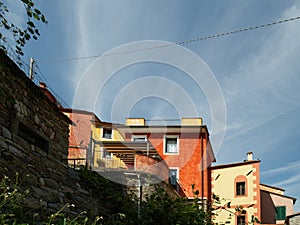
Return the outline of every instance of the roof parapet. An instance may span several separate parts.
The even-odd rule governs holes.
[[[146,122],[144,118],[127,118],[126,121],[126,126],[145,126],[146,124]]]
[[[203,124],[203,122],[202,118],[198,117],[200,118],[182,118],[181,121],[181,125],[184,126],[202,126]]]

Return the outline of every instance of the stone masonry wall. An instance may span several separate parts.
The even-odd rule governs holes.
[[[4,175],[13,178],[18,174],[22,186],[29,191],[23,206],[50,214],[60,209],[67,203],[76,204],[76,208],[71,209],[76,213],[87,210],[95,215],[99,213],[99,207],[96,207],[97,202],[88,189],[83,187],[84,185],[78,174],[78,172],[68,167],[66,161],[68,151],[69,119],[59,111],[56,105],[51,102],[39,88],[0,50],[0,178],[2,179]]]

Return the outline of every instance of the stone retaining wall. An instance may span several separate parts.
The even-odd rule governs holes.
[[[66,211],[77,213],[87,210],[95,215],[99,214],[99,207],[95,207],[97,200],[92,195],[87,187],[85,187],[77,172],[67,166],[69,125],[70,121],[65,115],[61,113],[55,104],[51,102],[39,88],[1,51],[0,54],[0,177],[6,176],[14,178],[17,172],[22,187],[30,191],[23,206],[45,212],[45,214],[49,214],[58,210],[68,203],[75,204],[76,208],[66,209]]]

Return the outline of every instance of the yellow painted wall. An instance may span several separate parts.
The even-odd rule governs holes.
[[[226,224],[236,224],[236,216],[232,214],[235,212],[234,207],[238,205],[246,205],[257,204],[257,200],[253,198],[258,194],[252,190],[254,190],[254,188],[258,188],[257,185],[256,177],[253,175],[256,171],[252,164],[248,164],[240,166],[215,169],[212,172],[212,193],[218,195],[222,200],[222,204],[226,204],[227,202],[231,202],[231,208],[227,208],[227,210],[221,209],[216,212],[218,215],[215,220],[219,224],[225,224],[226,221],[230,221],[231,222]],[[235,178],[240,175],[244,175],[247,179],[247,196],[241,196],[235,197]],[[246,209],[247,213],[247,220],[250,221],[251,219],[251,215],[254,215],[254,213],[257,213],[257,208],[251,207]],[[253,172],[247,176],[246,176],[252,169]],[[231,213],[228,211],[232,211],[233,213]]]
[[[94,159],[94,165],[95,167],[100,166],[98,167],[115,168],[126,168],[126,164],[122,161],[117,157],[113,155],[111,159],[107,158],[103,158],[102,155],[103,149],[98,145],[95,146]],[[91,128],[92,132],[92,138],[97,141],[122,141],[124,140],[118,130],[114,129],[112,131],[112,138],[110,139],[102,138],[103,134],[103,129],[102,127],[98,127],[93,124],[92,124]]]
[[[122,136],[118,130],[113,128],[112,133],[112,138],[110,139],[102,138],[103,136],[103,129],[102,127],[98,127],[94,125],[92,125],[91,131],[92,129],[93,139],[94,139],[98,141],[124,141],[123,137]]]

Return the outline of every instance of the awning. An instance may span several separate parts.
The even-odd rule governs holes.
[[[139,154],[155,158],[161,159],[158,153],[154,147],[150,142],[142,142],[122,141],[94,141],[94,145],[99,145],[105,149],[105,150],[119,158],[125,163],[128,164],[134,164],[134,158],[135,154]]]

